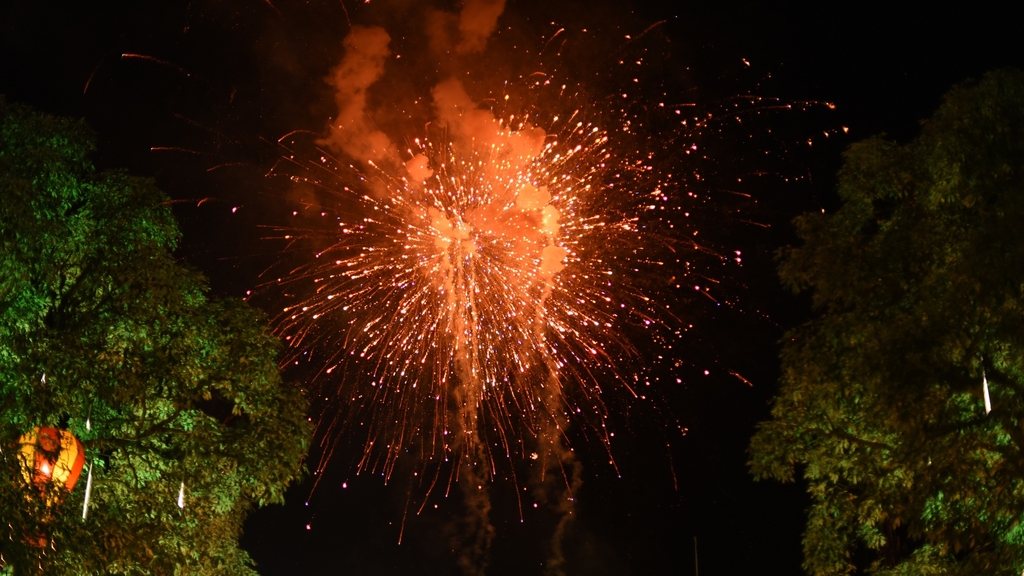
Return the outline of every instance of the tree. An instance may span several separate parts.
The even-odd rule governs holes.
[[[0,514],[0,564],[21,574],[254,574],[250,558],[236,544],[245,514],[253,506],[282,501],[284,488],[299,475],[310,435],[302,392],[282,383],[276,363],[279,341],[269,332],[261,315],[239,300],[211,298],[202,276],[176,263],[172,254],[180,235],[164,196],[151,181],[116,172],[97,173],[87,160],[94,144],[85,123],[42,115],[0,99]],[[86,472],[74,490],[50,504],[22,480],[17,440],[34,426],[55,426],[71,430],[84,444],[93,487],[83,520]]]
[[[862,570],[879,575],[1020,574],[1024,565],[1024,273],[1024,73],[1007,70],[988,73],[981,82],[955,87],[916,140],[904,146],[876,137],[854,145],[846,152],[837,187],[843,206],[833,214],[806,214],[794,221],[804,245],[781,252],[780,278],[795,291],[810,290],[819,317],[788,333],[783,339],[781,388],[774,402],[771,420],[760,425],[752,441],[750,466],[755,477],[791,481],[799,472],[807,482],[812,502],[803,541],[806,571],[815,575],[840,575]],[[985,395],[990,394],[991,413],[987,413]]]

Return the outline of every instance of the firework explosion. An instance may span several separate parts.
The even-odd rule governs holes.
[[[327,81],[335,88],[338,111],[327,136],[314,141],[292,133],[279,140],[286,152],[270,174],[289,178],[304,197],[302,215],[317,223],[276,228],[292,252],[312,254],[308,263],[269,280],[266,286],[286,301],[275,321],[289,348],[288,365],[309,362],[320,367],[312,380],[323,407],[317,431],[326,445],[319,473],[342,435],[366,439],[358,468],[391,477],[401,459],[417,461],[425,492],[460,486],[469,521],[461,539],[477,552],[459,560],[467,574],[482,571],[493,530],[488,521],[487,486],[502,462],[536,461],[535,492],[556,491],[552,506],[560,516],[548,569],[559,570],[560,542],[581,477],[566,430],[575,423],[603,443],[613,466],[606,387],[642,399],[647,381],[636,367],[638,334],[646,346],[667,352],[683,326],[662,293],[686,273],[685,256],[700,250],[678,197],[686,194],[685,183],[668,168],[698,148],[689,138],[704,125],[698,118],[681,115],[682,104],[642,103],[620,92],[596,101],[583,86],[541,69],[495,90],[479,89],[475,100],[460,79],[445,78],[430,89],[430,117],[424,129],[394,139],[377,127],[367,112],[367,91],[384,73],[390,38],[383,29],[355,26],[345,40],[345,56]],[[450,42],[459,51],[472,33]],[[562,488],[551,488],[548,477],[556,478]],[[466,50],[481,48],[476,40]]]
[[[300,351],[323,337],[320,330],[341,330],[346,344],[330,358],[325,375],[331,374],[343,359],[339,353],[373,359],[377,377],[368,401],[387,409],[375,425],[427,422],[426,429],[400,425],[387,452],[391,457],[426,433],[431,456],[472,444],[447,437],[454,434],[473,435],[484,426],[503,433],[522,424],[535,431],[541,420],[585,410],[561,391],[543,393],[545,386],[579,389],[587,412],[603,412],[594,373],[614,365],[614,354],[627,346],[615,328],[621,321],[638,314],[650,322],[655,315],[634,306],[641,294],[631,288],[627,269],[631,258],[618,252],[636,250],[642,240],[635,211],[618,211],[615,204],[634,203],[641,197],[655,209],[665,193],[656,185],[643,193],[633,188],[649,167],[633,164],[611,152],[608,134],[597,125],[570,117],[559,130],[556,116],[543,128],[531,127],[529,116],[516,121],[514,116],[493,121],[493,133],[478,141],[417,139],[421,149],[411,151],[414,170],[434,165],[437,172],[421,183],[377,169],[365,175],[370,190],[341,186],[339,203],[359,204],[358,219],[337,219],[336,243],[317,253],[317,264],[289,278],[288,282],[313,282],[316,294],[284,310],[280,323],[292,347]],[[515,440],[502,433],[504,457],[516,451]],[[329,171],[334,161],[324,156],[321,161]],[[371,430],[375,438],[386,430]]]
[[[420,182],[372,164],[370,171],[350,174],[325,152],[309,174],[292,178],[330,191],[349,218],[324,211],[324,219],[336,230],[285,229],[288,239],[314,236],[334,241],[316,254],[316,263],[280,280],[310,294],[284,309],[278,323],[294,351],[320,350],[324,381],[350,356],[371,360],[376,377],[367,393],[348,397],[348,402],[376,405],[369,440],[388,438],[382,465],[387,466],[410,444],[419,443],[427,456],[441,456],[479,443],[479,432],[497,432],[503,457],[527,451],[513,431],[523,426],[534,433],[545,423],[585,412],[600,419],[605,416],[597,375],[609,373],[632,349],[620,331],[624,323],[647,326],[663,321],[666,309],[646,296],[632,280],[640,269],[658,265],[643,254],[657,252],[656,234],[645,234],[643,211],[659,209],[667,199],[667,182],[657,180],[648,162],[617,153],[606,129],[576,113],[566,118],[524,116],[488,120],[492,133],[467,140],[458,125],[448,124],[437,140],[417,137],[408,172],[434,173]],[[340,183],[358,173],[352,186]]]
[[[581,87],[556,84],[543,72],[490,97],[487,109],[473,100],[459,80],[447,79],[432,88],[433,122],[401,151],[364,119],[365,89],[381,74],[376,55],[386,56],[388,37],[381,29],[356,27],[346,41],[347,54],[333,83],[350,91],[338,97],[340,113],[329,136],[313,150],[301,151],[294,134],[281,139],[289,153],[273,172],[317,191],[321,226],[279,229],[296,246],[317,245],[313,262],[275,280],[293,299],[276,320],[296,360],[315,352],[323,368],[316,378],[327,401],[333,388],[340,404],[370,407],[366,421],[367,449],[359,468],[390,472],[399,455],[413,448],[424,459],[537,457],[527,439],[539,437],[549,426],[558,431],[576,416],[603,428],[600,437],[608,444],[600,376],[614,375],[618,386],[632,386],[615,368],[634,353],[623,326],[664,327],[668,308],[645,293],[636,279],[665,264],[655,259],[670,243],[664,205],[680,186],[656,168],[654,151],[628,149],[643,126],[619,109],[607,111],[586,103]],[[362,387],[341,374],[352,357],[374,374]],[[323,422],[330,428],[344,422],[336,413]],[[354,75],[362,78],[363,86],[351,87]]]

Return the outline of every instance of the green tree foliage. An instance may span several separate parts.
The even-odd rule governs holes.
[[[750,448],[754,476],[789,481],[799,472],[807,481],[812,501],[804,539],[805,567],[813,575],[844,575],[861,570],[878,576],[1020,574],[1024,568],[1024,285],[1024,73],[997,70],[980,82],[954,88],[916,141],[902,146],[878,137],[854,145],[846,152],[838,187],[843,206],[834,215],[806,214],[795,221],[804,245],[783,252],[780,276],[794,291],[811,290],[818,318],[788,333],[783,342],[781,390],[773,405],[773,419],[760,425]],[[991,413],[985,413],[984,381],[991,391]]]
[[[94,144],[84,123],[51,117],[0,100],[0,520],[0,564],[20,574],[254,574],[249,556],[236,545],[245,514],[253,506],[282,501],[284,488],[299,474],[310,434],[302,392],[282,383],[276,364],[278,340],[267,330],[263,317],[241,301],[211,299],[203,277],[176,263],[172,254],[180,235],[164,197],[151,181],[116,172],[97,173],[87,160]],[[82,518],[87,472],[59,504],[48,507],[37,491],[22,480],[16,440],[34,426],[58,426],[71,430],[84,444],[93,477],[87,518]],[[177,505],[184,484],[184,509]]]

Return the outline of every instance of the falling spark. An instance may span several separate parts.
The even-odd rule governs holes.
[[[986,414],[988,414],[992,411],[988,382],[983,368],[982,372],[983,380],[983,394]]]
[[[121,60],[132,59],[146,61],[158,64],[175,70],[186,77],[191,78],[191,74],[183,68],[172,63],[152,56],[134,53],[121,53]]]
[[[85,520],[87,516],[88,509],[91,497],[92,483],[92,465],[89,465],[88,469],[87,482],[85,490],[84,503],[83,501],[82,519]]]

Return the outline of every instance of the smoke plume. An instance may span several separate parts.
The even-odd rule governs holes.
[[[334,89],[338,113],[331,124],[329,136],[319,142],[335,151],[342,152],[361,162],[379,161],[386,157],[397,157],[397,153],[387,135],[375,128],[367,113],[368,92],[371,86],[381,78],[385,71],[385,63],[390,54],[389,45],[391,38],[383,28],[355,25],[343,41],[345,54],[339,65],[334,68],[326,81]]]
[[[458,15],[447,12],[434,10],[427,13],[427,30],[431,51],[438,55],[454,52],[458,54],[478,53],[484,50],[488,39],[497,27],[497,22],[505,7],[505,0],[466,0],[461,11]]]

